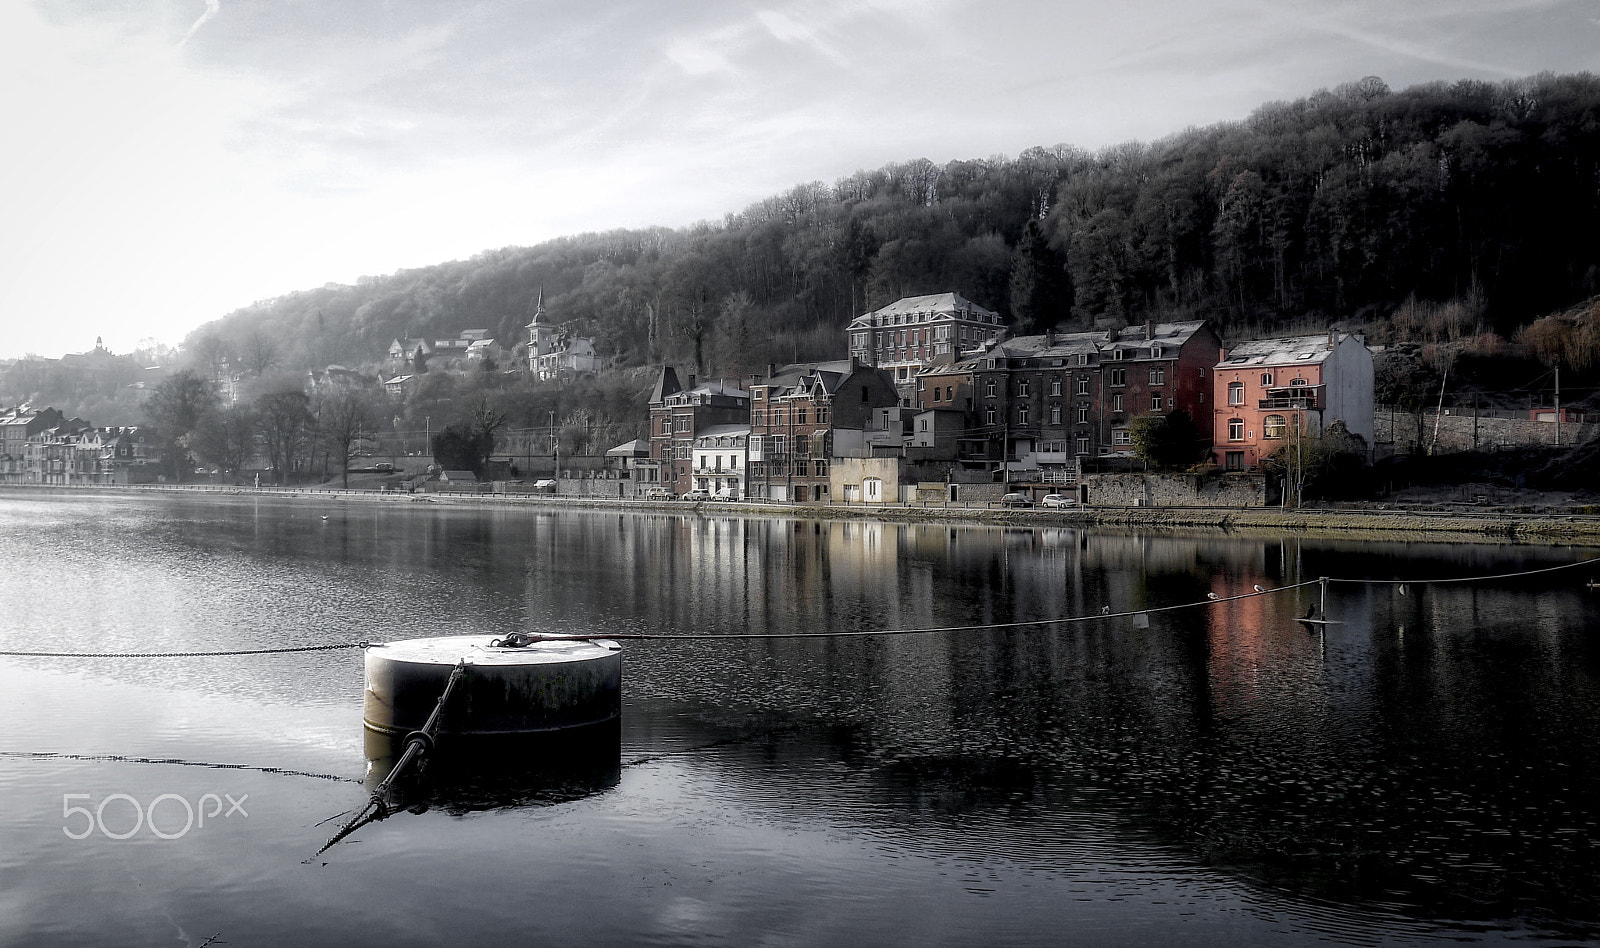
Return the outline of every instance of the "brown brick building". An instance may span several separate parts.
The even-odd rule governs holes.
[[[752,498],[808,503],[829,500],[829,463],[844,432],[859,433],[871,427],[874,409],[893,408],[900,402],[890,373],[862,364],[854,358],[844,361],[787,366],[751,383],[749,421],[750,427],[747,493]]]
[[[660,485],[676,494],[682,494],[693,488],[692,459],[697,433],[712,427],[745,423],[749,419],[750,394],[725,380],[712,380],[697,385],[694,375],[689,376],[687,389],[681,386],[675,371],[670,366],[663,368],[650,400],[650,451],[648,464],[640,463],[639,467],[654,467],[659,473]]]
[[[1129,424],[1139,416],[1186,410],[1204,430],[1211,415],[1209,373],[1221,353],[1220,339],[1204,320],[1143,325],[1110,332],[1046,334],[1006,340],[946,366],[932,366],[917,375],[916,407],[923,410],[956,408],[966,413],[966,431],[957,440],[957,459],[966,467],[999,471],[1004,460],[1007,480],[1069,483],[1099,458],[1133,455]]]

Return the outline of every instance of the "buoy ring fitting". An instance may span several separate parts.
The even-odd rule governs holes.
[[[404,742],[408,746],[413,743],[417,743],[421,745],[420,751],[424,754],[430,754],[434,749],[435,744],[434,739],[423,731],[413,731],[406,735]]]

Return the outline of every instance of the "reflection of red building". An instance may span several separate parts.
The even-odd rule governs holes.
[[[1350,432],[1363,438],[1370,449],[1373,442],[1373,358],[1359,335],[1331,332],[1316,335],[1255,340],[1231,348],[1214,368],[1212,380],[1214,391],[1212,414],[1214,457],[1227,470],[1249,470],[1300,433],[1314,438],[1336,421],[1342,421]]]

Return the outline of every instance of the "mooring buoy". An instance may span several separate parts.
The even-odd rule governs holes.
[[[506,638],[529,643],[507,647],[501,638],[486,635],[440,637],[398,641],[368,648],[365,657],[364,727],[389,736],[402,736],[421,729],[434,709],[455,666],[465,662],[465,673],[442,713],[440,734],[470,737],[542,734],[592,726],[620,718],[621,645],[606,639],[544,641],[513,636]]]

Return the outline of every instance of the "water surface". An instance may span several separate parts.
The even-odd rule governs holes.
[[[216,932],[231,945],[539,941],[568,944],[1291,944],[1576,943],[1600,939],[1599,657],[1584,570],[1443,586],[1420,580],[1536,569],[1590,556],[1567,548],[1107,535],[1076,530],[819,522],[674,514],[332,503],[259,497],[126,496],[0,491],[0,649],[143,651],[271,647],[528,629],[671,634],[935,628],[1153,609],[1324,577],[1415,580],[1409,586],[1334,584],[1324,631],[1298,624],[1318,589],[1072,625],[861,638],[631,642],[625,650],[623,724],[612,767],[521,760],[511,774],[436,775],[413,789],[414,806],[307,860],[365,799],[359,650],[210,659],[0,659],[0,940],[17,944],[199,944]],[[247,799],[238,813],[177,833],[204,795]],[[64,808],[103,806],[99,824],[77,841],[87,818]],[[132,832],[134,813],[166,794],[150,824]]]

